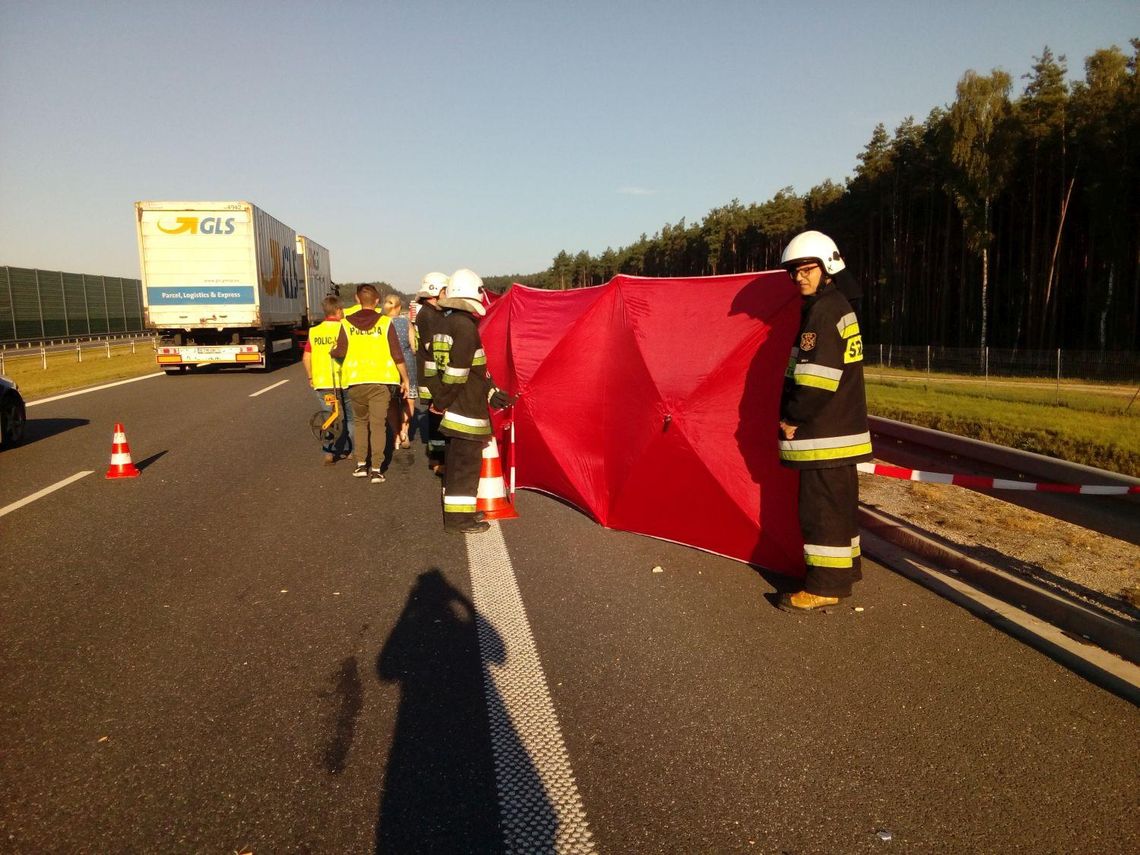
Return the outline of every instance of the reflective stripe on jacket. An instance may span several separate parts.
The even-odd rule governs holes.
[[[482,439],[490,436],[492,431],[488,405],[488,397],[493,387],[486,369],[486,360],[479,337],[476,320],[470,313],[456,310],[447,314],[445,331],[436,334],[436,341],[447,344],[447,363],[441,373],[442,381],[435,396],[435,407],[445,411],[439,428],[446,435],[471,439]]]
[[[434,337],[444,327],[445,315],[440,309],[429,303],[422,303],[415,320],[418,344],[416,352],[417,371],[419,387],[419,397],[425,401],[432,401],[439,382],[439,366],[434,353]]]
[[[780,411],[780,419],[797,427],[793,440],[779,436],[779,457],[784,464],[794,468],[823,468],[851,464],[872,458],[872,445],[868,428],[862,363],[863,355],[862,338],[857,318],[846,299],[832,284],[821,285],[816,295],[804,299],[800,331],[792,349],[786,373]]]

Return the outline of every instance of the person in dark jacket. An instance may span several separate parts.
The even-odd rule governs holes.
[[[443,334],[450,338],[448,364],[442,370],[437,392],[433,390],[432,407],[442,414],[439,431],[448,437],[444,479],[443,510],[445,531],[461,533],[474,533],[486,530],[490,525],[478,517],[477,496],[483,449],[493,434],[488,406],[500,408],[510,405],[510,397],[496,388],[487,370],[486,360],[476,322],[486,311],[482,301],[482,280],[472,270],[462,269],[452,274],[438,306],[449,311]]]
[[[423,277],[420,290],[416,297],[420,307],[415,318],[416,338],[416,362],[420,402],[428,406],[427,421],[428,466],[437,474],[443,473],[447,439],[440,431],[441,413],[431,406],[434,394],[438,394],[442,368],[446,368],[449,343],[443,330],[445,323],[445,311],[438,306],[439,298],[448,284],[449,276],[439,272],[430,272]]]
[[[779,453],[782,464],[799,470],[799,516],[807,571],[802,591],[782,596],[779,607],[791,611],[809,612],[832,606],[852,594],[852,585],[861,578],[858,518],[858,463],[872,458],[862,367],[863,345],[857,316],[834,279],[846,268],[835,242],[819,231],[808,231],[794,237],[784,251],[781,262],[798,286],[803,300],[800,329],[789,360],[780,407]]]

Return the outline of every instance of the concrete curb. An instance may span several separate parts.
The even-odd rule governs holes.
[[[1038,618],[1064,631],[1087,639],[1099,647],[1140,666],[1140,630],[1123,621],[1100,613],[1077,601],[1064,597],[965,555],[929,537],[912,527],[861,505],[859,510],[861,526],[882,540],[956,571],[957,575],[999,599],[1018,606]],[[888,563],[890,556],[882,556]]]

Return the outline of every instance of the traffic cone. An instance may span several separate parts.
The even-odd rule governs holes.
[[[105,476],[108,479],[131,478],[138,477],[140,473],[133,463],[128,443],[126,439],[122,423],[115,424],[110,465]]]
[[[520,516],[506,497],[506,489],[500,456],[493,436],[483,450],[480,477],[478,486],[476,507],[486,520],[510,519]]]

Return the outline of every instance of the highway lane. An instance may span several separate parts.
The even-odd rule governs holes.
[[[373,851],[494,851],[501,846],[494,767],[472,607],[467,550],[459,537],[418,543],[416,524],[438,520],[438,486],[416,451],[414,464],[395,459],[386,485],[360,484],[344,465],[322,468],[306,422],[314,407],[298,365],[268,373],[162,377],[34,407],[29,416],[67,428],[0,456],[0,507],[85,468],[96,472],[0,519],[5,583],[0,588],[0,775],[7,793],[0,810],[0,838],[12,851]],[[875,831],[889,828],[898,851],[1128,851],[1140,843],[1135,811],[1137,710],[922,589],[869,562],[857,606],[800,618],[771,607],[772,582],[742,565],[667,543],[605,530],[547,496],[520,495],[521,519],[500,524],[598,852],[867,852],[885,849]],[[139,480],[104,481],[114,421],[124,422],[136,463],[149,460]]]

